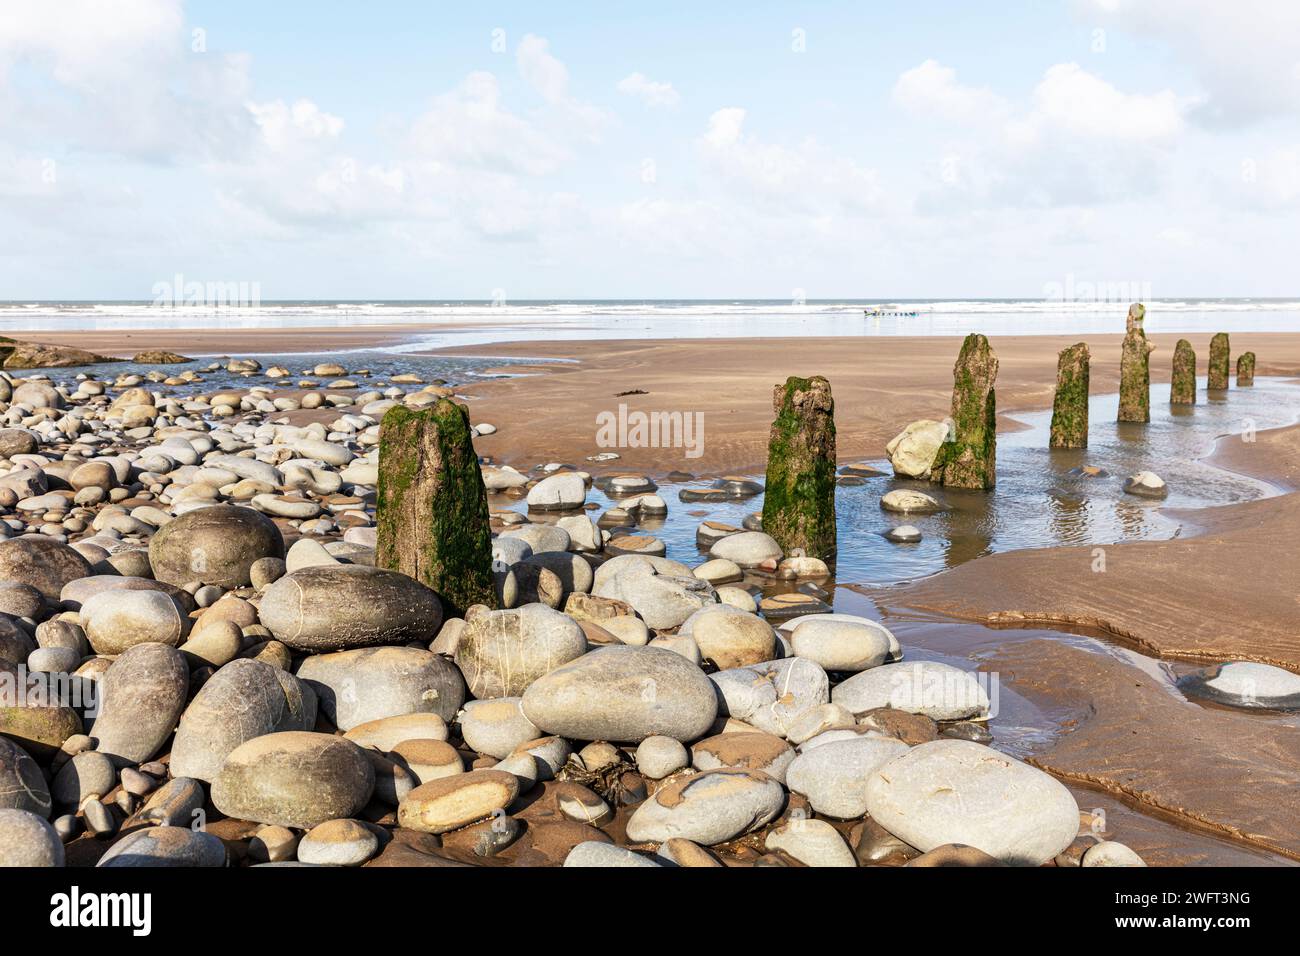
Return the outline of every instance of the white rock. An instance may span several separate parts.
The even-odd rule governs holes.
[[[936,720],[958,720],[987,713],[990,705],[989,697],[976,674],[939,662],[918,661],[887,664],[861,672],[839,684],[832,693],[832,700],[859,714],[876,708],[888,707],[930,717]]]
[[[952,842],[972,846],[1010,865],[1040,866],[1072,844],[1079,831],[1079,811],[1075,799],[1061,783],[1042,771],[976,743],[959,740],[940,740],[921,744],[874,771],[867,780],[867,808],[871,818],[905,842],[925,852]]]

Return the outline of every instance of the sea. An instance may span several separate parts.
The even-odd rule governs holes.
[[[1129,301],[1039,299],[651,300],[597,300],[259,301],[236,305],[181,301],[132,301],[0,302],[0,334],[87,330],[184,329],[220,330],[384,327],[410,327],[410,336],[398,345],[384,344],[382,352],[416,352],[433,348],[534,340],[850,336],[962,336],[976,330],[992,336],[1122,333]],[[1149,333],[1300,332],[1300,298],[1191,298],[1149,299],[1145,327]]]

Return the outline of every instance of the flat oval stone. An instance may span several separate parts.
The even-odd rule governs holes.
[[[782,549],[772,537],[760,531],[742,531],[721,538],[712,545],[709,552],[710,558],[730,560],[742,568],[753,568],[768,562],[779,562],[783,555]]]
[[[794,748],[781,738],[767,733],[723,733],[697,742],[692,748],[692,763],[695,768],[702,771],[723,768],[760,770],[780,782],[785,783],[787,769],[796,758]]]
[[[990,705],[987,693],[975,674],[940,662],[918,661],[887,664],[856,674],[838,685],[831,694],[832,700],[859,714],[876,708],[887,707],[929,717],[935,720],[958,720],[987,713]]]
[[[976,743],[957,740],[940,740],[919,745],[874,771],[867,780],[867,807],[872,819],[910,845],[926,852],[949,843],[972,846],[1007,864],[1038,866],[1050,860],[1072,843],[1079,832],[1079,811],[1075,799],[1061,783],[1042,771]]]
[[[96,653],[108,656],[118,655],[137,643],[156,643],[177,647],[189,630],[189,621],[176,601],[169,595],[157,590],[112,589],[101,592],[87,599],[80,609],[81,621],[88,640]]]
[[[537,679],[523,695],[524,715],[543,731],[576,740],[638,743],[650,736],[661,735],[688,742],[705,734],[716,716],[718,700],[711,684],[699,669],[677,653],[659,648],[614,645],[597,649]]]
[[[762,772],[720,768],[674,781],[641,804],[628,820],[626,831],[628,840],[634,842],[662,842],[675,838],[682,838],[708,846],[719,844],[764,826],[779,814],[785,803],[785,792],[781,784]]]
[[[379,849],[379,840],[374,832],[357,821],[349,819],[336,819],[319,824],[303,836],[297,846],[297,858],[300,862],[318,865],[347,866],[360,866],[376,854]]]
[[[521,697],[504,697],[492,699],[469,701],[457,717],[463,739],[475,752],[503,760],[520,746],[543,735],[540,730],[523,714]]]
[[[646,856],[622,847],[598,841],[585,841],[574,846],[565,858],[563,867],[661,868],[661,864]]]
[[[828,671],[863,671],[884,663],[890,659],[891,644],[889,632],[883,626],[844,620],[833,615],[812,617],[802,620],[789,631],[793,654],[814,661]]]
[[[519,794],[519,782],[513,774],[493,769],[482,769],[434,780],[415,788],[402,800],[398,810],[398,822],[401,827],[427,833],[444,833],[491,817],[505,810]]]
[[[883,495],[880,503],[883,510],[900,513],[917,513],[924,514],[937,512],[942,510],[942,505],[933,497],[922,492],[909,489],[896,489]]]
[[[418,712],[387,717],[361,723],[348,730],[343,736],[362,747],[372,747],[384,752],[393,751],[402,741],[423,739],[436,740],[447,740],[449,736],[448,724],[436,713]]]
[[[422,648],[402,647],[373,647],[312,656],[303,661],[297,674],[316,694],[321,710],[340,730],[348,731],[360,724],[384,718],[416,713],[435,714],[445,722],[452,719],[466,699],[465,684],[458,669],[445,658]]]
[[[1181,679],[1178,685],[1187,692],[1233,706],[1286,710],[1300,709],[1300,676],[1284,669],[1256,662],[1232,662],[1208,669]]]
[[[211,802],[223,814],[238,819],[302,829],[308,829],[331,819],[352,817],[368,803],[375,786],[374,768],[355,744],[343,738],[319,733],[290,731],[259,736],[237,747],[227,758],[211,789]]]
[[[359,565],[341,565],[329,567],[309,567],[280,578],[265,589],[260,606],[260,620],[278,640],[297,650],[324,651],[417,641],[427,644],[435,637],[442,623],[442,605],[435,591],[402,573]]]

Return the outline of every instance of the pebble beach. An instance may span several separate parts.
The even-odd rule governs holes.
[[[641,362],[642,343],[520,343],[466,365],[467,347],[430,356],[347,352],[307,364],[286,349],[193,360],[181,335],[126,363],[4,371],[0,388],[0,863],[33,866],[580,866],[584,867],[1133,866],[1206,862],[1286,865],[1300,858],[1295,826],[1300,650],[1266,603],[1237,637],[1217,618],[1165,598],[1168,586],[1197,587],[1194,571],[1132,592],[1136,566],[1159,569],[1172,548],[1192,548],[1205,569],[1243,532],[1258,545],[1252,563],[1214,571],[1247,580],[1292,569],[1258,527],[1291,528],[1300,345],[1283,333],[1233,335],[1232,359],[1252,348],[1249,376],[1212,390],[1191,371],[1200,425],[1174,410],[1164,335],[1141,382],[1149,422],[1123,424],[1136,379],[1117,331],[1091,340],[1095,375],[1064,419],[1057,337],[891,342],[919,357],[900,380],[853,374],[837,340],[731,344],[731,380],[703,404],[707,442],[693,458],[682,448],[605,447],[585,421],[622,401],[687,410],[697,367],[719,368],[712,343],[677,344],[682,362]],[[1234,747],[1240,764],[1199,778],[1185,765],[1197,742]],[[1090,520],[1015,513],[1048,488],[1048,511],[1074,503]],[[1141,715],[1153,729],[1134,744],[1116,730]],[[1138,446],[1109,442],[1147,424],[1157,436]],[[1263,811],[1239,792],[1245,776],[1269,798]],[[1244,429],[1259,428],[1259,443],[1214,443]],[[827,375],[783,378],[795,362]],[[864,385],[883,399],[858,403]]]

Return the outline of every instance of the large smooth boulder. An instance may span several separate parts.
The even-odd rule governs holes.
[[[248,740],[270,733],[293,730],[312,730],[316,716],[316,694],[296,677],[272,665],[252,659],[237,659],[220,668],[202,687],[182,715],[171,752],[170,772],[173,777],[188,777],[210,782],[215,779],[229,753]]]
[[[526,717],[545,732],[575,740],[637,743],[650,736],[663,735],[687,743],[707,733],[717,713],[717,698],[712,686],[699,668],[675,652],[655,647],[607,646],[591,652],[539,678],[524,692],[522,708]]]
[[[463,705],[466,695],[465,683],[456,667],[442,656],[421,648],[403,647],[373,647],[312,656],[303,661],[296,673],[316,694],[322,712],[341,730],[346,732],[361,724],[388,717],[419,713],[433,713],[449,722]]]
[[[946,422],[922,419],[910,423],[886,445],[886,451],[895,475],[918,478],[928,478],[940,450],[949,436],[949,426]]]
[[[71,581],[92,574],[90,564],[76,550],[44,536],[27,535],[0,541],[0,581],[11,581],[35,587],[49,601],[57,602],[64,586]]]
[[[284,539],[271,518],[250,508],[230,505],[214,505],[186,512],[163,526],[150,540],[149,557],[155,579],[180,586],[195,581],[231,589],[250,585],[249,569],[257,561],[266,557],[285,558]]]
[[[86,600],[80,610],[81,621],[88,640],[96,653],[109,656],[118,655],[136,644],[155,643],[178,646],[189,631],[190,622],[175,599],[160,590],[112,589],[102,591]]]
[[[308,651],[342,650],[374,645],[432,641],[442,623],[442,607],[436,592],[404,574],[361,565],[310,566],[278,579],[264,590],[259,612],[261,622],[279,640],[294,649]]]
[[[317,733],[291,731],[258,736],[242,744],[229,754],[211,788],[211,802],[223,814],[238,819],[307,830],[327,820],[352,817],[368,803],[375,786],[375,773],[371,763],[357,745],[341,737]]]
[[[873,771],[867,780],[867,807],[871,818],[906,843],[926,852],[946,844],[964,844],[978,849],[1007,864],[1038,866],[1053,858],[1073,842],[1079,831],[1079,807],[1067,788],[1045,772],[971,741],[940,740],[922,744]]]
[[[129,648],[112,663],[99,681],[98,692],[99,711],[90,734],[98,740],[97,750],[122,763],[137,764],[151,759],[175,729],[185,705],[189,684],[189,669],[182,654],[170,646],[146,642]]]
[[[537,679],[557,667],[581,657],[587,651],[587,642],[581,626],[569,616],[540,604],[529,604],[520,608],[479,613],[467,624],[456,647],[455,661],[475,698],[519,697]]]

